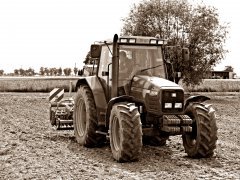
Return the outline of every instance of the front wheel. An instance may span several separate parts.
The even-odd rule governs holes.
[[[187,133],[182,136],[184,148],[185,148],[185,152],[191,157],[195,158],[210,157],[214,154],[214,149],[216,148],[217,134],[217,129],[215,115],[215,110],[210,106],[212,105],[206,105],[199,103],[192,103],[185,109],[185,114],[189,115],[193,120],[192,129],[192,133]]]
[[[131,103],[121,102],[123,103],[118,103],[114,105],[111,111],[110,120],[110,124],[109,128],[110,132],[110,144],[114,159],[115,159],[119,162],[123,162],[134,161],[138,160],[140,152],[141,152],[142,144],[142,128],[141,124],[140,115],[136,106],[132,103]]]

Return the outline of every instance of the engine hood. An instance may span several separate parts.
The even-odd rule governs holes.
[[[132,83],[132,88],[151,90],[166,89],[184,89],[181,87],[177,84],[171,81],[161,78],[157,77],[153,77],[141,75],[138,75],[134,77]]]
[[[167,103],[173,103],[171,104],[179,103],[183,103],[184,101],[184,92],[182,87],[175,83],[165,79],[157,77],[153,77],[141,75],[138,75],[134,77],[132,81],[130,95],[143,102],[148,112],[149,112],[156,115],[160,115],[164,113],[167,114],[177,114],[182,113],[183,109],[184,108],[167,108],[169,109],[164,108],[164,104]]]

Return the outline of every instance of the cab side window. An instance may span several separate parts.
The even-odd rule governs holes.
[[[112,58],[111,53],[110,53],[108,48],[105,45],[104,47],[103,45],[101,54],[100,58],[99,69],[98,76],[101,77],[102,77],[102,72],[106,72],[110,69],[108,69],[110,63],[112,63]],[[111,74],[109,71],[109,75]]]

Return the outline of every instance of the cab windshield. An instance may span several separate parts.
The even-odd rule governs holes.
[[[120,45],[119,52],[119,78],[122,79],[130,79],[135,75],[141,75],[154,76],[158,77],[165,78],[165,73],[161,46],[140,46],[133,45],[135,46],[127,45]]]

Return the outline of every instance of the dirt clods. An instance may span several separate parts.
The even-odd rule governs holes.
[[[239,131],[240,123],[240,94],[222,95],[206,94],[212,99],[208,102],[213,104],[217,112],[218,139],[217,144],[217,148],[213,157],[205,159],[192,159],[188,157],[184,150],[180,136],[171,137],[163,147],[143,146],[139,161],[131,163],[117,163],[112,157],[110,146],[107,144],[100,148],[87,148],[80,146],[76,141],[72,131],[56,131],[51,127],[49,119],[49,113],[48,94],[42,93],[0,93],[0,179],[182,179],[240,179],[240,135]]]

